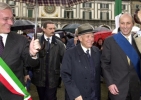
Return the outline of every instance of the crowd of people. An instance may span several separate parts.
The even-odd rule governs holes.
[[[140,56],[140,52],[133,37],[131,30],[134,25],[134,21],[130,13],[124,13],[120,16],[119,23],[119,32],[105,39],[99,38],[97,42],[98,43],[94,43],[94,29],[92,25],[85,23],[81,25],[76,28],[73,38],[68,38],[66,32],[63,31],[60,33],[55,34],[55,25],[52,21],[48,21],[44,22],[43,27],[43,34],[37,39],[31,38],[27,36],[27,34],[23,33],[23,36],[15,33],[10,30],[14,22],[12,8],[8,4],[0,2],[0,56],[3,60],[9,67],[21,83],[25,86],[27,86],[27,91],[30,91],[29,85],[31,81],[36,87],[38,94],[40,100],[57,100],[57,88],[60,87],[61,79],[64,84],[65,88],[65,100],[101,100],[101,89],[100,85],[101,81],[101,76],[104,77],[108,90],[108,100],[139,100],[140,96],[141,89]],[[9,89],[8,85],[5,85],[5,80],[0,79],[0,100],[23,100],[25,96],[23,96],[11,91],[15,91],[13,90]],[[9,82],[10,85],[17,91],[15,87]],[[2,66],[0,61],[0,63],[0,69]]]

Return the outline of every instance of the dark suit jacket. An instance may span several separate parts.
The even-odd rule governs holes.
[[[87,56],[84,52],[80,44],[76,46],[75,47],[68,50],[66,52],[63,59],[61,70],[61,76],[63,81],[65,85],[66,90],[69,97],[69,98],[65,100],[73,100],[77,97],[81,95],[83,98],[83,100],[91,100],[90,98],[91,96],[91,92],[95,92],[95,96],[92,100],[100,100],[100,53],[98,48],[96,47],[92,47],[91,50],[91,56],[94,62],[94,68],[96,72],[94,77],[95,81],[93,82],[95,91],[91,91],[91,85],[90,87],[91,81],[91,77],[90,72],[91,72],[87,57]]]
[[[24,84],[24,79],[23,70],[24,64],[28,64],[28,66],[32,66],[32,67],[37,65],[39,61],[31,59],[31,57],[29,55],[29,47],[28,49],[29,44],[28,40],[24,37],[15,33],[11,33],[13,32],[9,33],[8,34],[5,47],[1,57],[2,57],[2,58],[14,73],[20,81]],[[13,94],[0,83],[0,100],[23,100],[23,97],[19,96],[20,95]]]
[[[125,100],[127,96],[128,92],[130,92],[132,97],[132,100],[139,100],[140,92],[140,81],[134,68],[131,62],[130,67],[127,60],[127,57],[123,50],[121,49],[112,36],[108,38],[107,38],[104,42],[102,54],[101,59],[101,61],[104,77],[108,86],[112,85],[110,84],[115,84],[117,87],[119,91],[119,95],[113,96],[115,95],[110,94],[110,98],[112,98],[112,100]],[[132,45],[135,49],[139,53],[135,44],[134,40],[132,38]]]

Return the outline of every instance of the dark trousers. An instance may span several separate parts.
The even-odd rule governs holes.
[[[36,86],[39,97],[39,100],[57,100],[56,93],[57,95],[57,87],[53,88],[44,87],[40,87]]]
[[[58,88],[61,88],[61,79],[62,81],[61,77],[59,77]]]
[[[139,98],[141,97],[139,96],[134,96],[134,92],[132,95],[130,92],[130,90],[127,95],[126,100],[141,100]]]

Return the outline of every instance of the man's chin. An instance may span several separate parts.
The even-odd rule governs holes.
[[[10,29],[9,31],[6,31],[4,32],[5,34],[10,33]]]

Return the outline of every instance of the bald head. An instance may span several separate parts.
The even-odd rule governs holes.
[[[126,36],[129,36],[131,33],[132,28],[134,24],[134,21],[132,15],[128,13],[125,13],[121,15],[119,19],[119,27],[121,31],[122,34]]]
[[[120,23],[121,18],[126,17],[130,17],[131,19],[133,24],[134,24],[134,20],[132,15],[130,13],[126,12],[127,13],[124,13],[120,16],[119,21]]]

